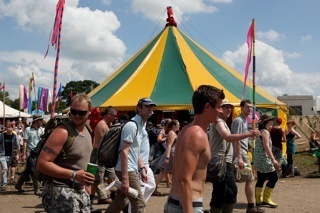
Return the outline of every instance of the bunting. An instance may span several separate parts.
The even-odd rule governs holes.
[[[251,56],[252,48],[253,38],[254,26],[253,21],[248,31],[247,36],[247,40],[248,52],[247,57],[245,70],[244,83],[242,95],[242,99],[244,99],[244,94],[246,87],[246,83],[248,75],[250,63],[251,63]]]

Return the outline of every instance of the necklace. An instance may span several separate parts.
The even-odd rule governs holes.
[[[84,137],[85,136],[85,132],[82,133],[80,132],[76,129],[76,133],[77,132],[79,136]]]

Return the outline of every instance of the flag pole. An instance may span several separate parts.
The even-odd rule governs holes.
[[[252,93],[253,101],[253,105],[252,122],[252,128],[254,131],[256,124],[255,117],[256,113],[256,109],[255,92],[256,87],[255,78],[256,70],[255,61],[256,63],[255,56],[255,22],[253,18],[252,20],[252,27],[253,25],[252,34],[252,38],[253,45],[252,43],[253,49],[252,47],[253,57],[252,59],[253,63],[253,91],[252,89],[253,95]],[[255,139],[253,142],[253,149],[255,146]]]
[[[255,22],[253,18],[252,21],[252,58],[252,62],[253,68],[252,66],[253,71],[252,80],[253,84],[252,97],[253,108],[252,117],[252,130],[255,130],[256,128],[256,109],[255,92],[255,86],[256,88],[255,79],[256,68],[255,63]],[[252,169],[253,175],[255,172],[253,159],[254,157],[255,141],[255,137],[253,137],[252,140]]]
[[[51,110],[50,116],[51,118],[54,116],[56,104],[56,100],[58,75],[58,71],[60,52],[60,42],[61,36],[62,22],[64,7],[65,0],[59,0],[58,4],[57,5],[55,22],[53,31],[52,42],[51,40],[52,45],[56,44],[56,57],[54,73],[53,92]],[[58,36],[56,39],[56,34],[58,29]]]
[[[5,124],[5,84],[4,82],[2,87],[3,95],[3,127],[7,126]]]

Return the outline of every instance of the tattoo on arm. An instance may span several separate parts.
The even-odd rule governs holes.
[[[47,146],[44,146],[42,150],[48,153],[48,154],[52,154],[53,155],[58,156],[58,153],[51,148]]]

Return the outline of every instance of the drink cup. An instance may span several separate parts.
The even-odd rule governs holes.
[[[96,164],[88,163],[87,168],[87,170],[86,171],[94,175],[95,176],[97,172],[98,165]]]

